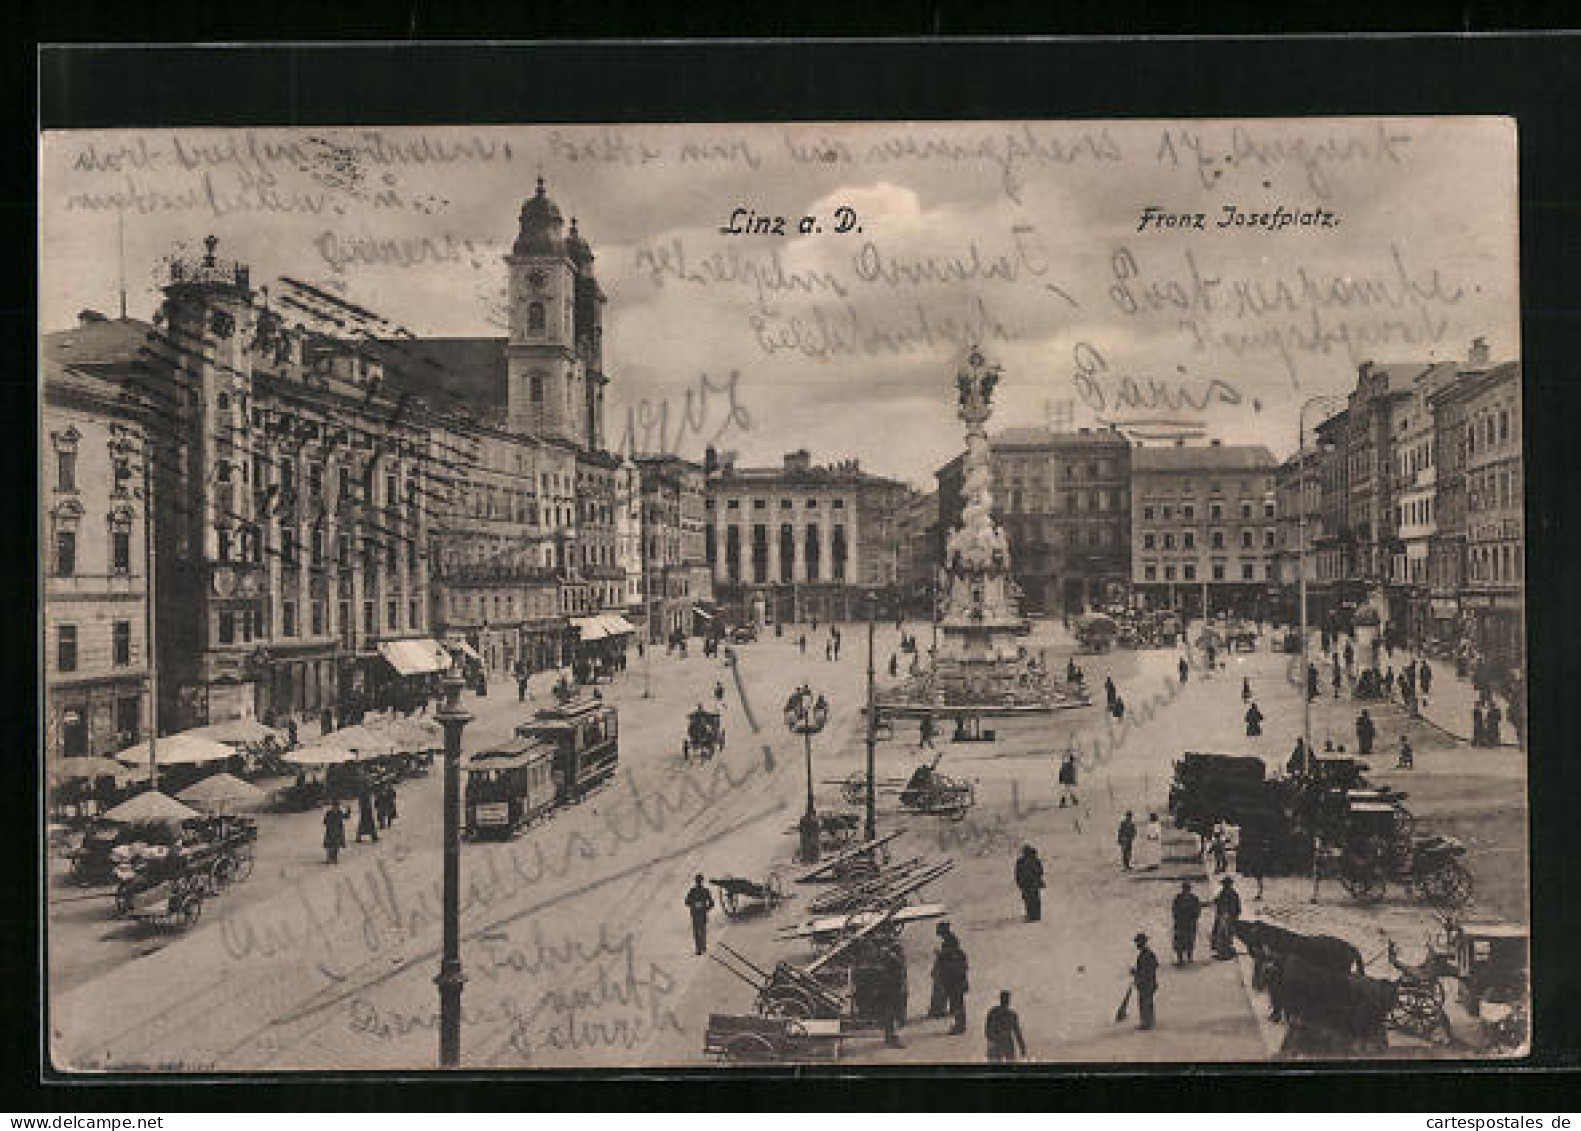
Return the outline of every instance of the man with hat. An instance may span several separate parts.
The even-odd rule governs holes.
[[[1171,906],[1173,925],[1173,944],[1176,965],[1189,964],[1194,961],[1194,950],[1202,901],[1192,891],[1191,884],[1188,880],[1182,882],[1181,891],[1175,896]]]
[[[715,902],[707,888],[702,874],[697,874],[694,879],[694,884],[685,897],[685,904],[690,913],[692,929],[696,954],[700,956],[706,953],[707,918],[710,911],[714,909]]]
[[[1218,959],[1230,959],[1234,957],[1234,941],[1233,928],[1241,912],[1241,902],[1231,877],[1226,876],[1221,883],[1221,890],[1214,900],[1216,911],[1211,940],[1214,957]]]
[[[1148,946],[1148,939],[1145,933],[1136,933],[1134,940],[1138,951],[1132,971],[1133,983],[1138,998],[1139,1018],[1139,1030],[1151,1030],[1155,1025],[1154,1001],[1157,985],[1158,960]]]
[[[941,992],[955,1021],[949,1033],[953,1035],[966,1033],[965,995],[968,989],[968,959],[958,939],[947,924],[941,924],[937,930],[941,943],[935,957],[932,970],[936,998]]]

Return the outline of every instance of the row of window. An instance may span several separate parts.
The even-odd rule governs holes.
[[[1257,567],[1252,563],[1242,563],[1240,569],[1240,581],[1257,581]],[[1188,563],[1180,568],[1180,580],[1189,581],[1197,580],[1197,567]],[[1159,581],[1159,566],[1150,563],[1143,566],[1143,576],[1146,581]],[[1219,581],[1226,580],[1226,563],[1213,563],[1211,569],[1212,580]],[[1163,568],[1163,581],[1177,581],[1177,566],[1166,564]],[[1274,565],[1265,563],[1262,572],[1263,579],[1272,580],[1275,576]]]
[[[1495,446],[1509,443],[1511,439],[1511,414],[1508,408],[1482,410],[1467,424],[1466,437],[1467,455],[1475,455],[1479,448],[1486,450]]]
[[[1181,497],[1193,497],[1201,493],[1216,495],[1225,493],[1223,480],[1215,479],[1207,481],[1205,492],[1199,492],[1199,484],[1192,480],[1177,481],[1150,478],[1148,484],[1148,494],[1168,496],[1178,492]],[[1248,495],[1259,491],[1265,493],[1274,490],[1274,480],[1271,475],[1252,478],[1242,478],[1237,481],[1236,487],[1241,495]],[[1179,483],[1178,488],[1174,486],[1175,481]]]
[[[1519,581],[1523,576],[1523,561],[1519,543],[1496,546],[1477,546],[1468,549],[1468,567],[1473,581]]]
[[[1195,521],[1196,513],[1195,504],[1186,503],[1179,506],[1179,517],[1185,521]],[[1253,521],[1255,504],[1243,501],[1240,505],[1240,516],[1242,521]],[[1223,503],[1211,503],[1209,507],[1209,521],[1222,521],[1224,513]],[[1170,504],[1162,504],[1157,508],[1162,520],[1168,521],[1175,517],[1175,508]],[[1261,505],[1263,520],[1275,519],[1275,503],[1266,502]],[[1155,516],[1155,507],[1151,503],[1142,507],[1142,517],[1144,521],[1152,521]]]
[[[1058,459],[1050,457],[1045,464],[1050,479],[1061,479],[1061,468],[1065,480],[1078,480],[1084,477],[1091,480],[1111,478],[1116,473],[1116,463],[1108,458],[1082,463],[1071,462],[1062,464]],[[1023,474],[1028,474],[1030,481],[1036,485],[1042,485],[1041,473],[1044,468],[1044,457],[1009,457],[998,454],[993,461],[996,478],[1008,474],[1018,479]]]
[[[1115,490],[1053,493],[1025,499],[1019,488],[1012,488],[1008,496],[1008,513],[1059,513],[1061,501],[1064,513],[1105,513],[1124,509],[1126,492]]]
[[[1212,531],[1210,543],[1213,550],[1222,550],[1226,548],[1226,537],[1224,531]],[[1191,550],[1196,548],[1195,531],[1181,531],[1181,549]],[[1255,537],[1253,530],[1241,530],[1240,545],[1242,549],[1254,549]],[[1262,544],[1264,548],[1273,549],[1276,544],[1276,534],[1272,528],[1263,530]],[[1153,532],[1144,532],[1142,536],[1143,548],[1149,550],[1157,548],[1158,536]],[[1164,532],[1161,537],[1162,549],[1169,550],[1175,548],[1175,534],[1171,532]]]
[[[64,578],[76,576],[78,561],[78,531],[64,522],[57,520],[52,571],[54,576]],[[115,527],[110,530],[110,569],[113,574],[129,576],[131,569],[131,541],[129,528]]]
[[[753,510],[764,510],[768,508],[768,501],[763,498],[752,498],[751,505]],[[728,498],[726,502],[726,510],[741,510],[741,498]],[[779,510],[794,510],[794,500],[782,497],[779,501]],[[818,498],[805,498],[803,502],[804,509],[816,509],[820,506]],[[845,509],[845,499],[835,498],[831,502],[832,509]],[[705,509],[710,510],[714,509],[714,498],[710,496],[705,498]]]
[[[1433,522],[1433,499],[1429,495],[1418,499],[1409,501],[1396,506],[1394,517],[1396,527],[1407,526],[1421,526]]]
[[[63,623],[56,626],[56,670],[61,673],[72,673],[79,670],[79,626],[73,623]],[[131,666],[133,659],[132,626],[130,621],[116,620],[111,625],[111,665],[117,667]]]
[[[262,606],[257,602],[234,602],[219,608],[216,618],[216,641],[220,644],[250,643],[265,636]],[[284,600],[281,604],[283,638],[297,638],[303,627],[299,621],[297,601]],[[309,636],[326,636],[326,603],[322,600],[309,601]],[[385,600],[385,630],[401,631],[401,601],[396,596]],[[362,604],[362,631],[369,636],[378,631],[376,601],[366,599]],[[406,630],[422,629],[421,601],[413,597],[406,602]],[[351,602],[342,600],[337,605],[339,631],[349,635],[353,623]]]
[[[1506,467],[1469,473],[1467,480],[1469,490],[1468,511],[1474,512],[1519,506],[1521,485],[1519,475],[1513,468]]]

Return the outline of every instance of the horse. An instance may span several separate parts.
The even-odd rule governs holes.
[[[1232,929],[1254,958],[1254,987],[1262,988],[1267,965],[1274,956],[1291,953],[1322,969],[1365,976],[1365,964],[1359,949],[1344,939],[1326,935],[1301,935],[1263,920],[1237,920]]]
[[[1267,981],[1272,1007],[1271,1019],[1286,1021],[1290,1027],[1285,1049],[1294,1052],[1345,1051],[1357,1047],[1379,1049],[1387,1047],[1387,1023],[1397,998],[1396,982],[1350,974],[1318,966],[1292,953],[1281,953],[1268,966]]]

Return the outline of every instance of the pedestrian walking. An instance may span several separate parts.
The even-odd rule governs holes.
[[[1220,820],[1215,823],[1210,839],[1210,852],[1213,858],[1215,875],[1228,870],[1227,854],[1228,844],[1228,834],[1224,821]]]
[[[1041,893],[1045,885],[1043,865],[1033,845],[1026,845],[1016,863],[1014,871],[1014,879],[1023,899],[1027,922],[1038,922],[1041,917]]]
[[[831,639],[826,641],[825,651],[826,661],[832,662],[834,655],[834,647],[833,640]]]
[[[1115,719],[1120,722],[1124,722],[1125,709],[1126,709],[1123,697],[1117,694],[1113,706],[1113,711]]]
[[[1234,943],[1233,928],[1241,913],[1241,902],[1231,877],[1226,876],[1221,882],[1221,889],[1214,901],[1216,912],[1211,937],[1212,952],[1216,959],[1226,960],[1234,957]]]
[[[889,663],[889,674],[892,679],[898,677],[898,654],[892,653]]]
[[[1243,676],[1243,684],[1241,694],[1243,702],[1249,702],[1252,697],[1252,691],[1249,684],[1249,678]]]
[[[323,844],[326,851],[327,864],[337,864],[339,852],[346,845],[345,824],[351,813],[337,801],[331,801],[323,816],[324,832]]]
[[[378,828],[383,830],[388,828],[389,822],[384,789],[380,787],[373,793],[373,805]]]
[[[1420,678],[1423,706],[1430,705],[1430,698],[1432,675],[1432,670],[1428,662],[1424,659],[1420,665]]]
[[[1188,681],[1189,669],[1189,665],[1186,659],[1182,657],[1177,664],[1179,680],[1180,685],[1185,685]]]
[[[807,648],[807,637],[805,633],[801,633],[798,639],[798,644],[799,650],[802,655],[805,655]]]
[[[969,965],[968,958],[958,938],[951,932],[941,935],[942,941],[934,960],[934,977],[942,987],[949,1011],[955,1020],[949,1034],[956,1035],[966,1033],[965,996],[969,989]]]
[[[1142,1030],[1152,1030],[1155,1025],[1154,999],[1157,987],[1157,959],[1149,947],[1147,935],[1139,932],[1134,939],[1138,951],[1131,971],[1134,989],[1138,1000],[1139,1021],[1138,1028]]]
[[[937,1019],[946,1016],[949,1010],[949,1000],[942,981],[939,963],[935,961],[931,973],[932,986],[928,1014],[929,1019]],[[936,928],[936,935],[941,941],[954,933],[949,922],[942,922]]]
[[[1287,776],[1294,777],[1305,772],[1307,760],[1307,749],[1303,738],[1298,736],[1286,767]]]
[[[517,673],[518,699],[519,702],[524,702],[528,696],[529,686],[529,678],[528,674],[524,668],[519,668]]]
[[[1067,752],[1062,761],[1058,776],[1058,781],[1061,788],[1059,807],[1063,808],[1077,806],[1078,799],[1074,791],[1077,783],[1077,769],[1074,752]]]
[[[904,1025],[906,1013],[907,979],[904,953],[897,942],[886,942],[879,945],[880,1013],[884,1026],[885,1045],[892,1048],[904,1048],[896,1030]]]
[[[990,1009],[986,1015],[984,1033],[987,1045],[987,1060],[992,1063],[1003,1062],[1012,1062],[1027,1055],[1027,1047],[1016,1012],[1011,1007],[1011,991],[1001,991],[998,1005]]]
[[[725,688],[722,681],[716,680],[714,691],[714,696],[716,704],[716,708],[722,709],[725,698]]]
[[[1371,755],[1373,742],[1376,734],[1376,727],[1368,711],[1364,708],[1357,717],[1355,724],[1360,756],[1365,757]]]
[[[358,826],[355,841],[360,844],[365,836],[369,836],[376,843],[379,839],[376,824],[372,797],[366,786],[358,796]]]
[[[1354,663],[1355,655],[1353,646],[1350,640],[1347,640],[1344,651],[1345,667],[1348,673],[1354,670]]]
[[[1173,946],[1176,966],[1194,962],[1194,948],[1202,906],[1201,901],[1193,891],[1190,881],[1183,881],[1180,892],[1174,897],[1171,907],[1173,926]]]
[[[1137,867],[1146,871],[1159,868],[1162,862],[1162,826],[1156,813],[1150,813],[1148,821],[1143,831],[1141,850],[1137,857]]]
[[[1319,695],[1319,679],[1318,670],[1315,663],[1309,663],[1307,670],[1307,698],[1309,702],[1315,700]]]
[[[1132,852],[1137,833],[1132,811],[1127,810],[1119,825],[1117,839],[1121,854],[1123,870],[1130,870],[1132,866]]]
[[[1106,676],[1104,685],[1105,690],[1107,708],[1113,713],[1117,699],[1117,690],[1111,676]]]
[[[1414,753],[1407,736],[1402,735],[1400,741],[1400,748],[1396,768],[1407,770],[1414,768]]]
[[[919,724],[919,750],[924,747],[935,750],[934,741],[936,730],[936,725],[931,715],[923,715]]]
[[[1247,737],[1257,737],[1261,735],[1261,723],[1264,717],[1254,701],[1248,709],[1245,715],[1246,733]]]
[[[688,891],[684,901],[690,915],[696,955],[705,955],[707,948],[707,921],[709,912],[715,907],[715,901],[705,884],[703,874],[695,874],[693,887]]]

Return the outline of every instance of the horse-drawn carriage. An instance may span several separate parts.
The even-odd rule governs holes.
[[[687,733],[682,743],[682,761],[688,763],[694,760],[707,761],[716,755],[726,745],[721,713],[717,711],[708,711],[699,705],[688,717]]]
[[[1456,837],[1416,835],[1411,815],[1396,798],[1358,800],[1352,793],[1337,848],[1324,850],[1325,861],[1352,897],[1366,902],[1383,897],[1390,883],[1399,883],[1436,906],[1451,908],[1463,907],[1473,897],[1473,879],[1461,859],[1466,851]]]
[[[114,915],[163,927],[189,926],[198,920],[204,900],[219,894],[229,884],[247,879],[253,872],[257,826],[249,817],[219,816],[186,822],[181,838],[170,844],[139,842],[118,845],[112,852],[116,885],[113,908]]]
[[[1480,1029],[1474,1042],[1479,1048],[1512,1051],[1525,1046],[1529,1032],[1528,981],[1529,931],[1523,926],[1499,922],[1459,922],[1450,914],[1441,915],[1442,933],[1438,939],[1429,938],[1425,960],[1412,966],[1401,962],[1395,943],[1391,939],[1388,949],[1389,962],[1401,974],[1397,1018],[1400,1028],[1429,1040],[1440,1037],[1447,1042],[1458,1043],[1445,1009],[1444,979],[1452,979],[1458,984],[1458,1003]]]

